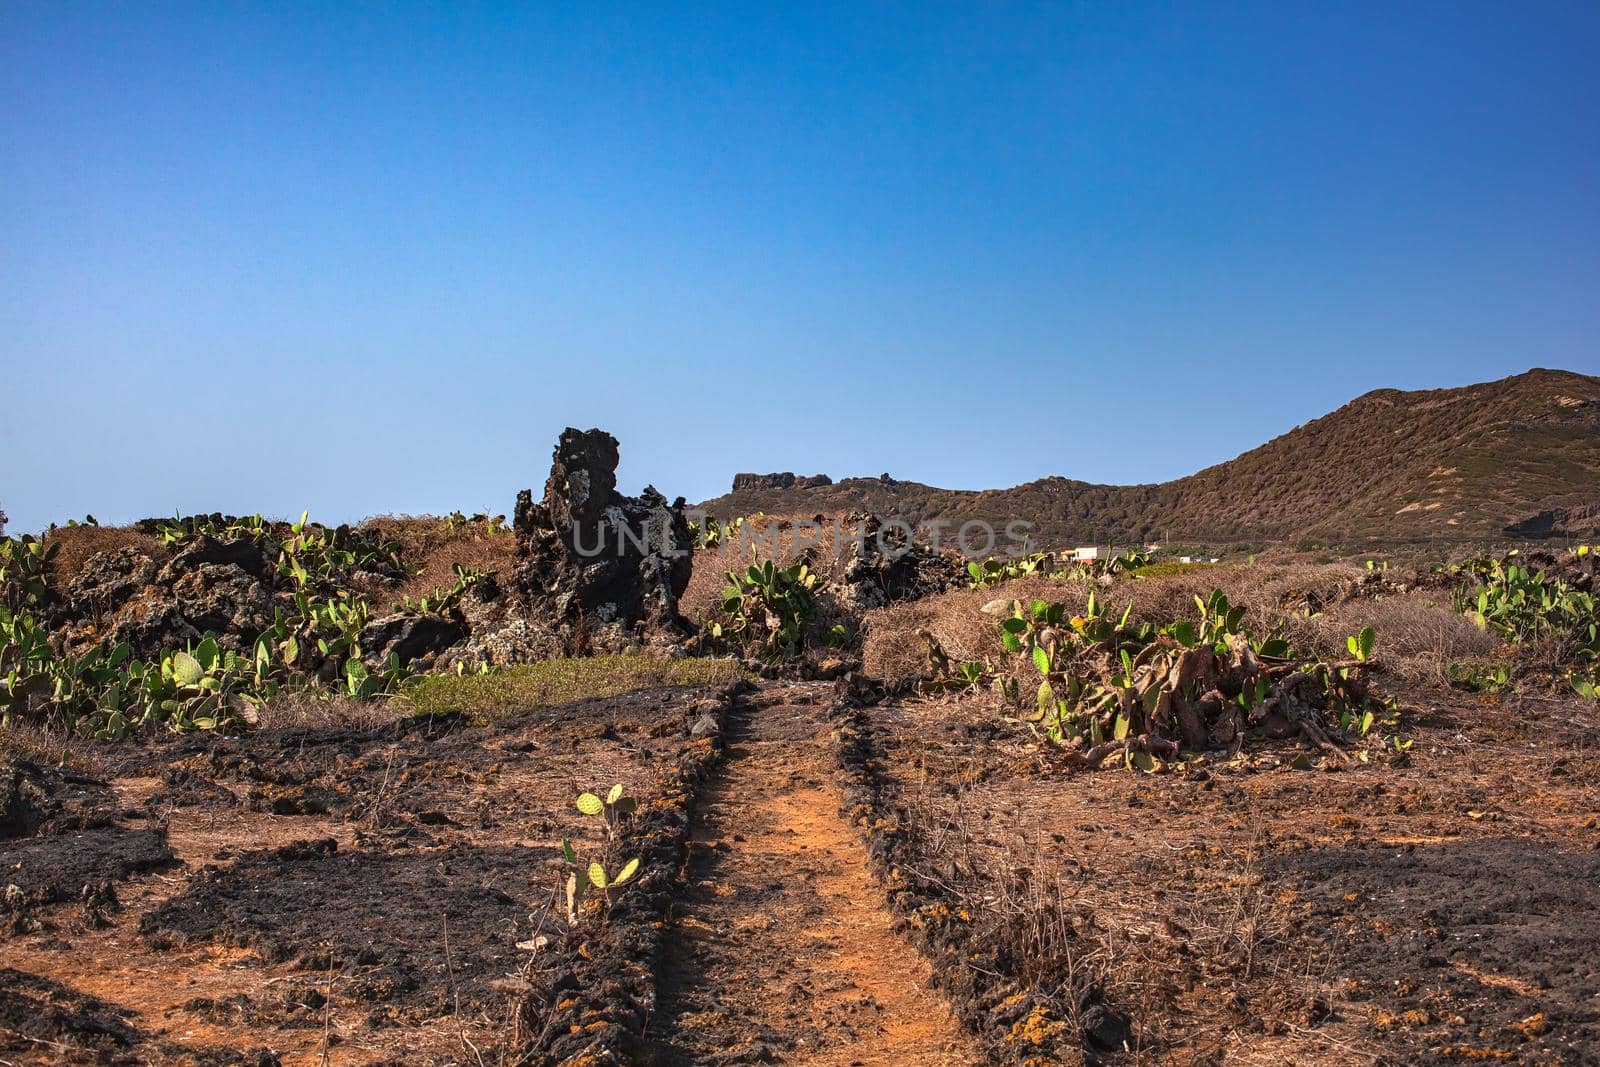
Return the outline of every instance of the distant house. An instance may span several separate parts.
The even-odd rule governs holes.
[[[1070,563],[1082,563],[1100,560],[1109,560],[1121,554],[1121,550],[1114,546],[1107,545],[1079,547],[1066,552],[1066,560]]]

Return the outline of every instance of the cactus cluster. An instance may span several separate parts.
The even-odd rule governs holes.
[[[485,534],[492,535],[509,532],[510,528],[504,514],[491,514],[486,511],[475,513],[469,516],[458,510],[454,510],[442,520],[446,531],[453,534],[461,530],[473,527],[480,527]]]
[[[727,571],[720,609],[722,617],[712,622],[710,632],[713,638],[727,638],[752,647],[768,658],[776,659],[797,655],[803,650],[806,633],[816,614],[817,577],[803,561],[782,568],[768,560],[751,566],[744,572]]]
[[[441,614],[453,609],[467,592],[487,579],[489,574],[454,562],[451,568],[457,579],[449,590],[438,589],[433,593],[414,600],[409,597],[405,597],[395,606],[401,610],[424,614]]]
[[[708,549],[731,543],[736,535],[745,525],[745,517],[738,516],[724,522],[712,516],[707,516],[703,524],[689,523],[690,534],[696,546]]]
[[[252,658],[222,648],[210,637],[181,650],[170,651],[149,663],[133,657],[126,642],[107,648],[97,646],[78,656],[58,653],[50,643],[46,631],[32,614],[0,608],[0,723],[52,713],[60,724],[100,739],[115,739],[142,725],[157,724],[171,730],[221,729],[255,722],[255,709],[267,688]]]
[[[159,536],[171,545],[202,536],[256,540],[278,538],[278,572],[293,583],[293,592],[274,609],[274,618],[246,653],[220,647],[214,634],[146,661],[134,657],[128,643],[105,643],[76,656],[54,643],[40,617],[49,595],[49,574],[59,546],[27,536],[0,539],[0,721],[41,720],[99,738],[114,739],[142,726],[155,725],[175,731],[236,728],[255,721],[255,709],[286,687],[335,687],[356,700],[391,694],[409,673],[394,656],[376,668],[362,661],[361,635],[372,614],[367,599],[334,585],[350,573],[376,566],[399,566],[395,547],[389,542],[313,525],[304,514],[299,522],[275,527],[256,516],[237,520],[201,518],[159,524]],[[425,613],[446,611],[487,575],[457,566],[455,587],[401,608]]]
[[[20,612],[43,603],[48,593],[48,578],[52,563],[59,550],[59,543],[47,544],[32,536],[25,534],[15,539],[0,537],[0,605],[12,612]]]
[[[1017,557],[992,556],[981,561],[968,561],[966,568],[970,588],[988,588],[1019,578],[1034,575],[1060,579],[1075,578],[1096,579],[1124,574],[1149,565],[1151,557],[1148,553],[1135,550],[1107,559],[1079,560],[1065,559],[1055,553],[1039,552]]]
[[[1455,607],[1480,627],[1516,645],[1535,640],[1549,642],[1570,665],[1565,679],[1579,695],[1600,699],[1600,597],[1595,566],[1600,556],[1590,545],[1578,545],[1552,565],[1536,566],[1514,550],[1498,557],[1481,556],[1450,566],[1449,573],[1459,579],[1455,592]],[[1496,675],[1492,689],[1504,688],[1512,679]]]
[[[217,516],[177,517],[152,523],[152,534],[165,545],[176,547],[204,536],[223,541],[248,540],[278,544],[277,568],[281,576],[293,579],[297,586],[326,586],[362,571],[404,573],[398,545],[373,533],[344,525],[331,529],[310,520],[308,511],[297,521],[289,524],[268,522],[260,514],[234,519]]]
[[[1011,702],[1032,705],[1020,718],[1044,741],[1088,766],[1099,766],[1110,756],[1120,756],[1127,765],[1148,770],[1204,752],[1225,749],[1236,753],[1249,735],[1297,736],[1333,753],[1332,735],[1365,736],[1378,722],[1391,721],[1394,707],[1377,696],[1366,681],[1377,636],[1368,628],[1349,639],[1350,661],[1332,664],[1296,655],[1280,633],[1251,636],[1242,626],[1244,611],[1217,589],[1207,598],[1196,597],[1197,618],[1177,619],[1162,627],[1131,620],[1131,606],[1116,617],[1092,593],[1083,613],[1069,616],[1066,606],[1041,600],[994,602],[984,610],[1004,615],[999,624],[1002,643],[1008,652],[1026,657],[1041,680],[1030,702],[1024,699],[1021,681],[1006,675],[998,680]]]

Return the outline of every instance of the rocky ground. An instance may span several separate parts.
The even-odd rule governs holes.
[[[568,835],[586,856],[602,847],[595,824],[572,806],[579,792],[624,783],[641,799],[640,822],[683,801],[664,792],[684,754],[708,745],[693,724],[719,715],[726,699],[713,691],[681,688],[565,706],[554,716],[523,716],[489,728],[443,719],[403,719],[375,729],[262,732],[236,740],[205,736],[119,748],[93,767],[69,771],[13,757],[0,772],[8,787],[0,852],[7,930],[0,973],[0,1056],[12,1061],[79,1063],[443,1063],[507,1057],[532,1043],[529,976],[541,962],[531,943],[565,928],[560,840]],[[657,868],[650,882],[671,882],[673,871]]]
[[[871,790],[862,815],[882,842],[891,894],[999,1059],[1068,1058],[1082,1033],[1090,1056],[1182,1062],[1465,1062],[1586,1063],[1600,1053],[1595,876],[1600,870],[1599,716],[1565,701],[1482,705],[1414,692],[1424,712],[1411,727],[1414,745],[1402,758],[1299,771],[1272,754],[1175,775],[1042,776],[1025,745],[972,700],[885,702],[861,716],[856,778]],[[959,966],[983,958],[990,978],[973,983]]]
[[[1299,771],[1271,754],[1174,775],[1043,773],[1031,747],[972,698],[894,698],[857,684],[767,682],[737,698],[699,689],[656,690],[511,716],[488,728],[436,717],[372,727],[181,739],[104,751],[97,765],[63,768],[12,757],[5,768],[6,960],[0,974],[0,1058],[39,1063],[656,1063],[1461,1062],[1586,1063],[1600,1053],[1594,887],[1600,872],[1600,722],[1555,701],[1494,705],[1427,700],[1405,759]],[[652,876],[619,895],[610,919],[566,928],[559,838],[599,849],[598,827],[571,807],[576,792],[625,781],[643,803],[621,850],[644,856]]]

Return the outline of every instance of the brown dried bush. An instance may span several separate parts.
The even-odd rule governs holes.
[[[354,700],[336,691],[322,690],[283,690],[258,709],[258,729],[311,729],[334,728],[369,729],[379,727],[404,717],[411,710],[384,700]]]
[[[1415,590],[1392,597],[1350,600],[1312,618],[1295,619],[1290,634],[1297,646],[1329,656],[1343,654],[1346,636],[1370,625],[1378,636],[1377,655],[1386,673],[1413,683],[1449,684],[1448,670],[1452,663],[1493,653],[1501,641],[1451,609],[1435,591]]]
[[[991,588],[954,590],[937,596],[897,604],[867,613],[864,623],[863,668],[870,675],[895,679],[926,669],[926,646],[917,631],[927,629],[953,661],[997,659],[1003,654],[996,617],[984,614],[981,608],[995,599],[1042,599],[1081,607],[1095,587],[1082,580],[1062,580],[1031,576]]]
[[[0,727],[0,762],[25,761],[43,765],[58,765],[77,772],[104,778],[112,774],[102,759],[102,750],[92,738],[45,724],[29,722],[13,722]]]
[[[418,599],[452,587],[456,581],[453,564],[493,574],[503,583],[510,581],[516,562],[516,538],[507,528],[491,534],[480,524],[461,525],[452,528],[442,519],[431,516],[379,516],[364,520],[362,526],[397,544],[403,563],[417,570],[412,577],[398,586],[367,591],[376,600]]]
[[[125,547],[134,547],[158,559],[164,559],[169,552],[156,538],[131,527],[80,525],[54,528],[46,533],[44,540],[46,544],[56,544],[60,546],[54,560],[52,583],[57,590],[65,589],[82,570],[88,559],[101,552],[112,551]]]
[[[703,625],[716,614],[726,582],[724,572],[734,567],[747,565],[749,559],[737,557],[734,546],[723,545],[708,549],[697,549],[693,556],[690,579],[679,601],[679,611],[694,625]]]
[[[770,558],[777,566],[786,566],[796,561],[802,553],[795,548],[794,523],[800,520],[784,517],[757,515],[746,520],[752,536],[744,542],[736,532],[730,540],[712,548],[695,550],[689,583],[679,601],[680,612],[694,624],[702,625],[716,614],[726,582],[725,575],[728,570],[739,570]],[[842,516],[819,516],[826,530],[823,541],[808,550],[810,566],[824,583],[839,578],[849,557],[849,542],[836,546],[831,535],[833,521],[842,522]],[[775,531],[778,552],[770,553],[764,549]]]
[[[457,564],[470,569],[493,574],[502,585],[510,581],[516,564],[516,539],[508,533],[475,539],[463,539],[439,545],[428,552],[419,563],[420,568],[414,576],[389,594],[394,601],[406,597],[416,599],[453,587],[457,579],[452,567]]]
[[[429,515],[379,515],[366,518],[358,524],[358,528],[374,533],[397,545],[402,559],[412,563],[418,562],[439,546],[474,533],[474,527],[460,526],[453,529],[441,517]],[[481,528],[476,528],[478,533],[482,533]]]

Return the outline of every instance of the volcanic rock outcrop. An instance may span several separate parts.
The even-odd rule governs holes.
[[[678,600],[688,583],[692,564],[692,542],[681,498],[672,503],[650,486],[637,499],[617,493],[615,473],[619,457],[617,440],[605,431],[566,429],[559,440],[542,501],[535,502],[529,489],[518,494],[513,527],[519,543],[515,587],[535,621],[573,635],[571,652],[586,651],[585,644],[609,645],[651,635],[678,639],[689,630],[678,609]]]
[[[856,613],[945,591],[960,584],[964,573],[960,562],[953,556],[935,551],[927,545],[916,543],[903,525],[892,523],[885,527],[874,515],[852,512],[844,517],[844,526],[855,535],[843,574],[834,591],[842,608]]]
[[[1600,537],[1600,502],[1567,508],[1556,508],[1543,511],[1505,527],[1505,533],[1511,536],[1533,538],[1583,538]]]
[[[275,562],[265,544],[249,540],[224,541],[201,535],[162,564],[141,549],[126,547],[92,557],[68,588],[60,615],[64,621],[88,625],[86,634],[71,633],[70,645],[126,642],[141,658],[159,655],[164,649],[181,648],[215,633],[224,647],[243,651],[273,621]]]
[[[732,492],[770,490],[796,488],[801,489],[833,485],[833,480],[828,475],[798,476],[791,472],[768,473],[770,474],[740,473],[733,475]]]

